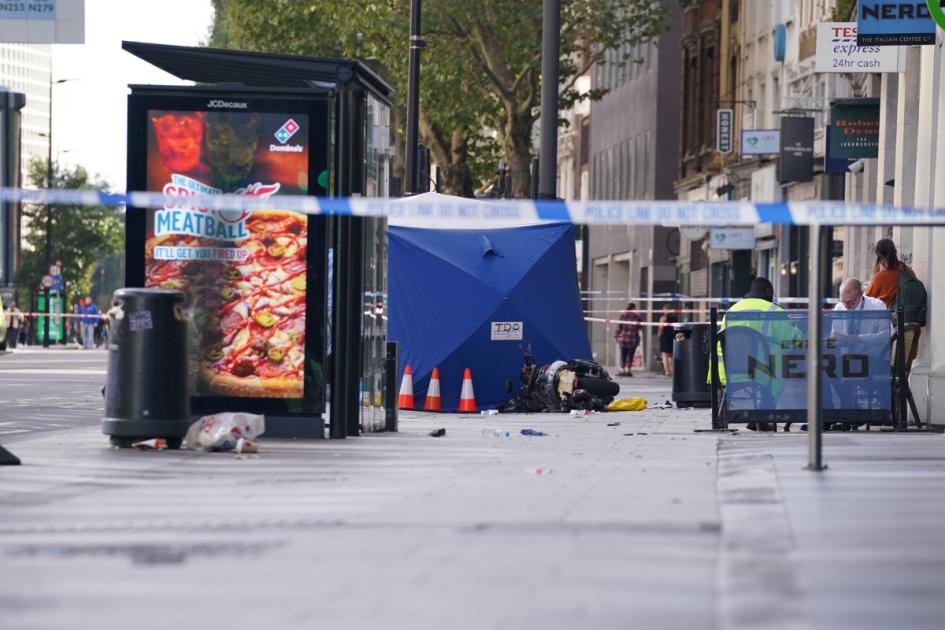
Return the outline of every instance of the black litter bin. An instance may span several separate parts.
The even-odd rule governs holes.
[[[709,325],[698,323],[682,323],[674,325],[675,339],[673,349],[673,381],[672,398],[677,407],[711,407],[710,390],[707,380],[709,365],[708,347]]]
[[[108,350],[108,371],[105,395],[105,416],[102,421],[102,429],[115,446],[128,447],[135,441],[154,438],[165,438],[169,448],[179,448],[190,424],[187,336],[184,293],[175,290],[127,288],[116,291]]]

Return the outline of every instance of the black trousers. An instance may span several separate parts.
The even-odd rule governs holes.
[[[629,371],[631,367],[633,358],[638,344],[635,344],[631,346],[620,346],[620,367],[625,370]]]

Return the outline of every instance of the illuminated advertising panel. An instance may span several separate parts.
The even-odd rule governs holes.
[[[136,160],[143,173],[144,190],[165,193],[165,206],[144,213],[142,248],[144,286],[180,290],[187,295],[190,341],[191,392],[195,400],[259,399],[282,400],[276,407],[282,412],[322,410],[321,370],[324,351],[324,239],[305,215],[281,210],[221,211],[191,206],[186,200],[195,195],[233,194],[275,199],[278,195],[327,194],[327,120],[302,104],[254,102],[248,99],[212,98],[162,102],[152,99],[133,109],[145,129],[137,141],[144,158]]]

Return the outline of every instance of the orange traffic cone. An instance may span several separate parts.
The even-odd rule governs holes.
[[[477,412],[477,408],[473,388],[471,373],[470,369],[466,368],[464,373],[459,408],[459,413],[472,413]]]
[[[414,409],[413,385],[412,378],[412,371],[410,365],[406,364],[398,399],[398,408],[408,410]]]
[[[434,367],[431,376],[423,408],[424,410],[435,411],[441,411],[442,407],[440,391],[439,373],[438,368]]]

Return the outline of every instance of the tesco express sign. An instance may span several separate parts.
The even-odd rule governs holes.
[[[904,71],[904,56],[900,56],[900,48],[893,46],[857,46],[857,24],[853,22],[827,22],[817,24],[815,72],[822,73],[894,73]]]

